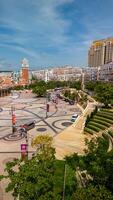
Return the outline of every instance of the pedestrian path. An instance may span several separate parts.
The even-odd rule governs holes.
[[[82,114],[75,122],[75,123],[66,129],[64,130],[54,138],[54,145],[56,149],[56,156],[58,159],[62,159],[67,155],[69,155],[75,152],[81,154],[83,154],[85,146],[85,139],[86,137],[89,138],[89,136],[87,136],[84,134],[83,133],[84,125],[86,118],[87,115],[91,113],[94,108],[94,104],[93,103],[89,103],[87,107],[82,113]]]

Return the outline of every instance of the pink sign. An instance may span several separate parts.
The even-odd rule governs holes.
[[[26,152],[27,148],[27,144],[21,144],[21,152]]]

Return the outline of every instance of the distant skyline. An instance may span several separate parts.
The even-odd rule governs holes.
[[[0,3],[0,70],[6,69],[9,70],[14,70],[19,69],[21,65],[21,61],[24,57],[28,59],[31,69],[37,69],[42,67],[53,66],[61,66],[65,65],[82,66],[87,66],[87,59],[88,49],[92,42],[92,41],[109,37],[113,37],[113,0],[94,0],[42,0],[1,0]]]

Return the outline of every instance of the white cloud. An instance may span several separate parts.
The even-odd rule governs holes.
[[[20,53],[24,54],[33,60],[34,60],[35,65],[45,64],[50,65],[48,64],[60,63],[62,64],[67,62],[76,64],[83,63],[83,61],[87,60],[87,53],[88,47],[92,40],[103,38],[110,35],[112,31],[112,20],[109,22],[104,20],[100,20],[94,15],[85,11],[87,15],[81,17],[75,16],[75,12],[73,15],[73,19],[66,17],[66,13],[59,12],[59,7],[73,3],[77,0],[25,0],[21,1],[11,0],[1,0],[0,5],[2,9],[0,13],[0,20],[2,27],[9,28],[13,30],[14,34],[6,33],[7,34],[0,33],[0,46],[6,47],[6,51],[13,54],[14,50],[17,55]],[[80,31],[79,28],[83,27],[87,31]],[[79,22],[79,27],[75,26]],[[66,33],[70,30],[70,35]],[[80,5],[80,9],[83,7]],[[83,55],[83,59],[81,58]]]

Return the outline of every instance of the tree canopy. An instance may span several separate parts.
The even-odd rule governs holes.
[[[108,152],[108,148],[106,140],[104,137],[92,138],[90,141],[86,139],[86,148],[83,155],[74,154],[65,158],[65,160],[61,161],[55,159],[55,150],[52,146],[52,137],[48,135],[39,135],[32,141],[32,145],[37,148],[36,154],[31,157],[33,158],[27,159],[27,158],[23,161],[19,159],[15,159],[15,160],[6,164],[6,169],[7,175],[3,175],[0,177],[1,181],[4,177],[9,179],[8,187],[7,185],[6,190],[7,192],[11,191],[14,197],[19,197],[20,200],[61,200],[64,193],[65,200],[89,200],[90,198],[93,200],[113,200],[113,150]],[[79,182],[82,180],[84,183],[81,189]],[[78,170],[80,174],[80,179],[77,178],[77,174]]]
[[[49,146],[46,149],[46,144],[43,144],[43,148],[39,149],[36,154],[31,159],[23,161],[18,159],[15,159],[14,161],[6,163],[6,169],[5,169],[8,175],[1,176],[1,179],[5,178],[9,178],[9,183],[6,189],[7,192],[11,191],[13,196],[15,197],[19,197],[20,200],[47,200],[49,199],[52,200],[54,199],[54,184],[53,179],[54,171],[55,151],[53,147]]]
[[[38,95],[36,96],[44,96],[46,94],[46,90],[53,89],[61,87],[65,88],[63,87],[77,88],[75,89],[80,90],[81,88],[81,82],[79,81],[52,81],[52,80],[47,82],[47,83],[44,81],[40,81],[36,80],[35,83],[34,81],[32,85],[31,83],[28,87],[33,90],[34,93]]]
[[[86,188],[78,188],[74,194],[73,195],[72,200],[90,200],[88,199],[95,200],[113,200],[113,196],[111,192],[109,191],[104,187],[98,187],[90,186]]]
[[[108,105],[113,103],[113,84],[109,83],[99,82],[88,81],[90,82],[86,83],[86,89],[90,91],[93,91],[94,93],[94,98],[101,103],[103,103],[107,108],[108,106]]]
[[[102,84],[98,84],[95,89],[94,92],[95,90],[95,96],[96,100],[102,103],[104,103],[104,104],[107,108],[108,104],[112,104],[113,102],[113,85],[109,84],[104,84],[100,83]]]
[[[94,138],[89,141],[87,139],[86,142],[87,148],[83,151],[86,153],[82,156],[78,156],[77,154],[70,157],[66,157],[66,162],[71,166],[73,166],[76,171],[78,167],[81,172],[86,172],[86,174],[90,176],[90,179],[86,180],[87,184],[91,184],[95,187],[101,185],[99,186],[103,186],[112,192],[113,190],[113,150],[109,152],[107,150],[108,148],[107,143],[105,138],[99,137],[98,138]]]

